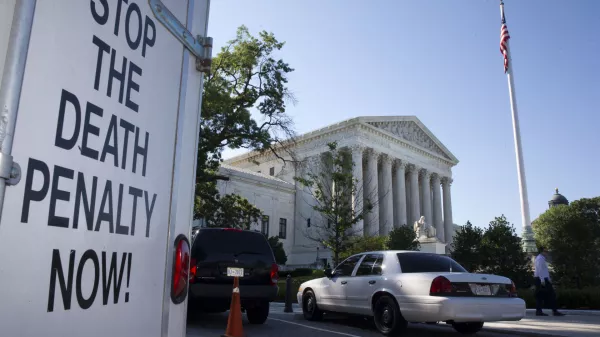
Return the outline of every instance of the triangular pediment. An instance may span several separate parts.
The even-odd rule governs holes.
[[[440,141],[436,139],[430,131],[418,121],[403,119],[405,120],[385,121],[366,121],[366,123],[379,129],[381,129],[405,141],[418,146],[439,155],[448,160],[455,162],[458,160],[445,147]]]

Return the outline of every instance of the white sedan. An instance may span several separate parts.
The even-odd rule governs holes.
[[[326,270],[326,277],[307,281],[300,285],[297,295],[298,303],[301,304],[304,316],[308,320],[321,320],[324,312],[335,312],[369,316],[373,317],[377,328],[383,335],[394,335],[404,330],[409,322],[445,322],[452,325],[456,331],[466,334],[474,334],[482,328],[484,322],[495,321],[519,321],[525,316],[525,302],[517,296],[514,284],[509,278],[495,275],[470,273],[455,261],[447,256],[429,253],[409,251],[375,251],[354,255],[345,260],[334,270]]]

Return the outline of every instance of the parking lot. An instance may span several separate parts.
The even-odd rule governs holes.
[[[282,304],[274,303],[271,308],[269,318],[264,325],[249,325],[244,314],[244,331],[247,336],[276,337],[282,336],[289,337],[304,337],[308,335],[312,337],[333,337],[337,336],[358,337],[380,337],[372,322],[366,319],[340,316],[331,316],[320,322],[308,322],[303,317],[296,306],[293,313],[284,313]],[[499,323],[491,323],[487,325],[495,330],[493,331],[483,329],[477,336],[489,337],[512,336],[593,336],[600,328],[598,324],[599,316],[590,319],[590,316],[570,316],[558,319],[550,317],[540,320],[529,316],[521,322]],[[204,314],[190,311],[188,319],[187,337],[219,336],[224,333],[227,325],[227,313],[219,314]],[[436,325],[418,324],[410,324],[405,337],[462,336],[444,323]]]
[[[301,314],[287,314],[280,311],[271,313],[265,325],[249,325],[244,316],[244,331],[247,336],[274,337],[305,337],[309,335],[313,337],[334,337],[338,336],[357,337],[381,337],[382,335],[377,332],[373,324],[364,319],[350,319],[343,317],[329,318],[321,322],[309,322],[303,319]],[[227,322],[227,314],[203,314],[188,318],[188,337],[220,336],[224,333]],[[461,336],[452,329],[442,326],[430,326],[422,324],[413,324],[404,336],[417,336],[421,337],[438,336]],[[477,336],[506,336],[506,334],[486,333],[481,332]]]

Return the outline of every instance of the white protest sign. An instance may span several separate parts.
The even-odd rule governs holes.
[[[11,336],[160,336],[171,194],[183,47],[153,16],[146,0],[39,0],[36,7],[12,153],[22,170],[21,183],[7,188],[0,229],[0,301],[9,305],[0,306],[0,330]],[[187,1],[165,1],[171,11],[185,22]]]

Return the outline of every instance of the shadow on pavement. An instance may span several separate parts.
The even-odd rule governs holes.
[[[322,322],[310,322],[305,320],[301,313],[272,312],[269,315],[269,320],[263,325],[253,325],[248,322],[245,313],[243,317],[243,324],[244,332],[247,336],[266,337],[376,337],[382,336],[377,330],[372,319],[362,317],[328,314]],[[188,311],[187,337],[221,336],[225,331],[227,325],[228,313],[211,314],[194,311]],[[453,337],[462,336],[444,323],[435,325],[423,324],[410,324],[408,329],[402,337]],[[499,334],[492,332],[482,331],[475,336],[484,337],[506,337],[512,334]],[[518,333],[512,335],[521,336]]]

